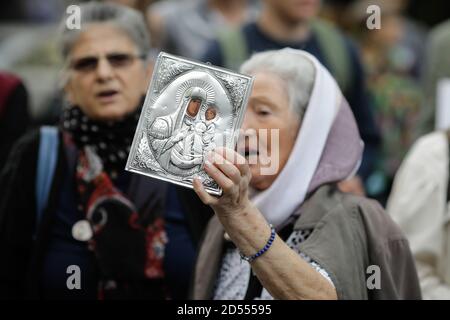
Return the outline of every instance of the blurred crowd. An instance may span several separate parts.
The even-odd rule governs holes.
[[[52,298],[68,294],[58,286],[67,274],[56,268],[75,259],[88,276],[82,279],[88,289],[82,297],[121,298],[143,297],[184,299],[199,292],[192,281],[199,247],[210,217],[218,207],[205,206],[181,188],[166,185],[163,195],[157,182],[122,174],[140,110],[157,55],[162,51],[238,71],[242,64],[255,53],[288,48],[306,51],[317,59],[334,77],[353,114],[364,147],[359,168],[353,177],[336,182],[340,191],[377,200],[400,228],[409,242],[423,298],[450,299],[450,169],[450,10],[445,10],[444,2],[418,12],[423,5],[420,1],[397,0],[279,0],[121,0],[101,1],[134,9],[142,15],[144,28],[125,14],[120,23],[131,29],[131,38],[99,26],[88,33],[73,34],[63,30],[67,7],[72,4],[85,4],[90,1],[23,0],[0,4],[0,210],[0,252],[2,262],[0,281],[0,296],[36,296]],[[109,110],[107,115],[90,97],[94,79],[82,75],[95,69],[108,82],[110,68],[134,67],[120,76],[117,85],[96,93],[107,103],[119,89],[127,92],[124,102],[128,110]],[[110,205],[118,212],[116,223],[110,224],[93,242],[75,238],[72,227],[87,212],[99,227],[102,214]],[[373,13],[366,10],[371,4],[380,7],[381,29],[371,29],[366,22]],[[54,127],[60,127],[54,149],[41,150],[45,128],[51,140]],[[216,298],[236,298],[230,285],[224,280],[216,288]],[[253,276],[241,298],[253,298],[260,295]],[[91,163],[89,151],[78,152],[90,145],[103,163],[99,170]],[[38,161],[53,165],[55,173],[46,178]],[[113,50],[102,57],[83,57],[83,53],[107,49]],[[19,271],[27,274],[27,280],[13,289],[20,276]],[[114,195],[114,201],[97,203],[105,195]],[[27,218],[17,217],[18,212],[35,212]],[[231,277],[222,266],[218,277]],[[158,244],[165,250],[164,260],[158,254]],[[112,239],[122,237],[127,240],[117,244]],[[73,70],[78,75],[67,77],[67,70]],[[179,214],[187,209],[195,214]],[[40,131],[41,141],[33,134]],[[6,267],[4,257],[10,257]],[[86,254],[86,242],[90,253]]]

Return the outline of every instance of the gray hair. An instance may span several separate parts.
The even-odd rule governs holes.
[[[142,55],[147,55],[150,49],[150,38],[147,27],[142,14],[135,10],[118,4],[99,2],[91,2],[80,5],[80,29],[69,29],[66,25],[66,16],[62,19],[61,26],[62,32],[60,42],[61,52],[65,60],[68,56],[82,31],[87,29],[89,24],[94,23],[110,23],[126,33],[136,45]]]
[[[285,49],[280,50],[272,50],[254,54],[251,58],[244,62],[240,69],[241,73],[254,74],[257,72],[270,72],[280,77],[285,83],[289,98],[290,106],[295,113],[302,119],[310,98],[315,78],[315,68],[312,62],[304,55],[297,54],[291,50]]]

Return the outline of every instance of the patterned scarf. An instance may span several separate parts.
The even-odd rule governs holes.
[[[119,121],[102,122],[89,119],[82,111],[79,107],[75,106],[64,110],[62,120],[62,124],[63,130],[70,133],[75,144],[81,150],[87,145],[91,146],[94,152],[99,156],[106,171],[109,173],[113,170],[121,170],[124,168],[136,127],[140,116],[141,108],[138,108],[123,119]]]

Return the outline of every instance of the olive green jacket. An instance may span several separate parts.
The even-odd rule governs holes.
[[[333,282],[339,299],[421,299],[421,292],[415,267],[408,242],[398,227],[384,211],[377,202],[360,197],[342,193],[333,185],[324,185],[314,192],[295,213],[300,214],[295,224],[294,230],[313,229],[311,235],[299,245],[300,250],[315,261],[327,271]],[[216,216],[209,223],[197,259],[191,293],[192,299],[212,299],[214,286],[220,267],[224,242],[224,230]]]

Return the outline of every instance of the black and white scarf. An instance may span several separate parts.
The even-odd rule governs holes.
[[[140,116],[141,108],[136,108],[136,110],[118,121],[109,121],[105,122],[93,120],[87,117],[78,106],[73,106],[64,110],[62,117],[61,123],[63,130],[70,134],[77,148],[82,149],[86,146],[90,146],[93,150],[101,159],[106,172],[113,170],[120,170],[124,168],[130,149],[135,130]]]

